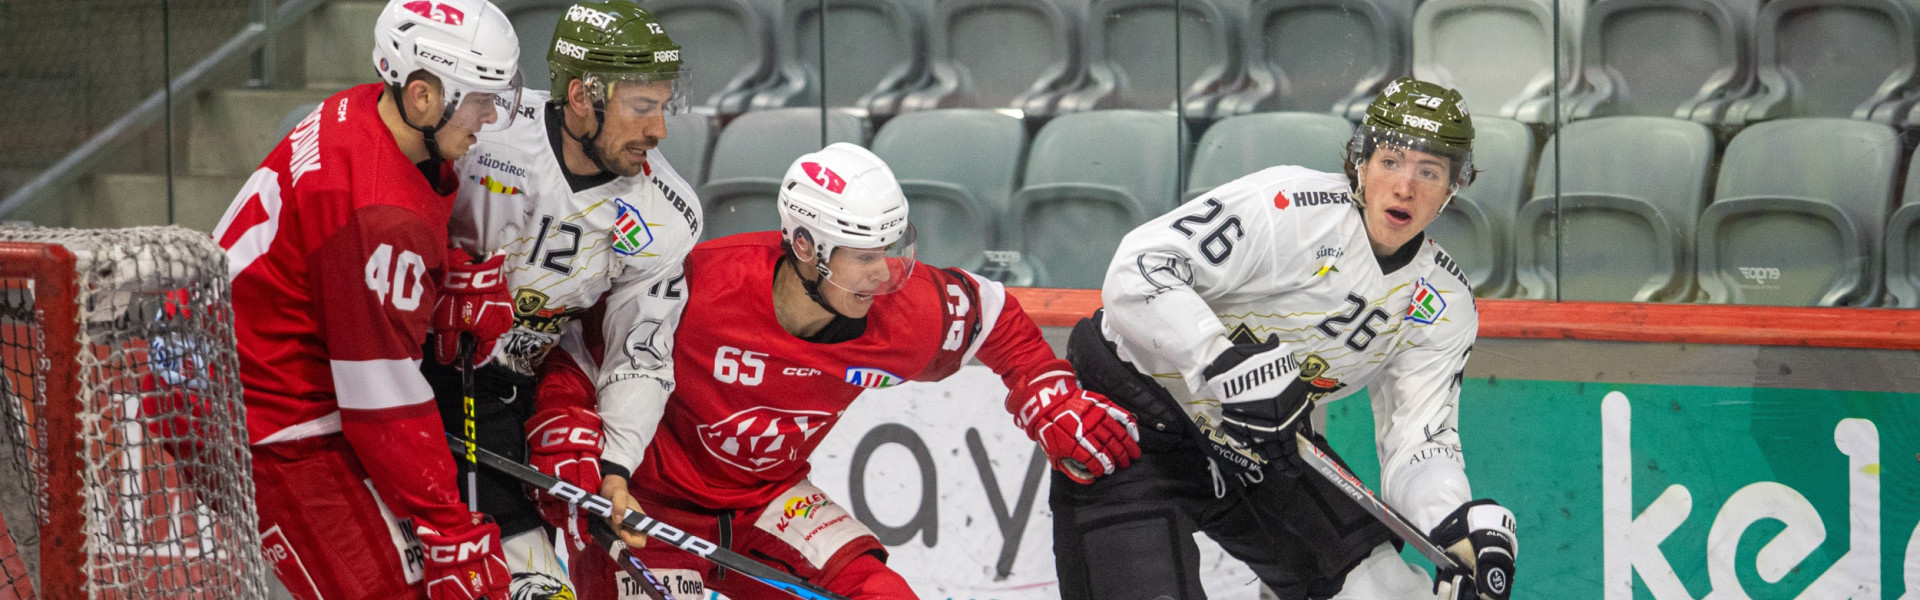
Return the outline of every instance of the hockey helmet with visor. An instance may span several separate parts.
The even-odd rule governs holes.
[[[778,200],[783,240],[799,262],[817,258],[816,266],[821,280],[854,295],[870,297],[900,291],[909,280],[916,261],[916,230],[908,218],[907,199],[889,167],[868,149],[849,143],[836,143],[800,157],[789,167],[781,183]],[[817,296],[817,283],[809,283],[809,292]],[[799,241],[807,239],[810,251],[804,251]]]
[[[686,111],[687,103],[684,87],[687,74],[681,62],[681,46],[672,40],[657,19],[649,12],[630,0],[610,0],[575,3],[568,8],[556,25],[547,56],[553,93],[552,102],[564,104],[568,101],[570,81],[580,80],[594,111],[594,129],[584,132],[566,131],[567,135],[580,142],[587,157],[603,170],[608,170],[596,141],[604,129],[609,113],[619,118],[656,119]]]
[[[425,135],[429,152],[436,157],[440,156],[433,134],[451,125],[474,131],[498,131],[506,129],[520,113],[521,74],[518,69],[520,49],[517,36],[503,12],[487,0],[390,0],[377,20],[372,60],[380,76],[396,99],[414,72],[424,71],[437,77],[446,106],[435,125],[416,124],[401,111],[405,122]]]
[[[1347,171],[1351,179],[1377,148],[1386,147],[1423,152],[1451,159],[1450,171],[1443,182],[1447,187],[1448,198],[1474,179],[1472,152],[1474,128],[1463,98],[1459,91],[1434,83],[1403,77],[1390,83],[1368,107],[1365,119],[1355,131],[1347,149]]]

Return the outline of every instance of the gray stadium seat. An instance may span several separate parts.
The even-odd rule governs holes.
[[[1233,116],[1222,120],[1210,127],[1195,149],[1184,198],[1190,199],[1215,187],[1259,170],[1278,165],[1296,165],[1327,172],[1342,172],[1342,154],[1352,135],[1352,124],[1340,117],[1325,113],[1271,112]]]
[[[1277,80],[1272,94],[1257,100],[1251,111],[1279,110],[1328,112],[1358,121],[1373,98],[1391,80],[1409,73],[1407,18],[1401,7],[1378,0],[1257,0],[1248,13],[1247,34],[1249,69],[1273,73]]]
[[[1568,100],[1571,119],[1632,115],[1672,117],[1710,124],[1722,123],[1729,104],[1750,94],[1756,84],[1749,27],[1724,0],[1599,0],[1587,8],[1582,36],[1584,64],[1581,77],[1588,90]]]
[[[985,109],[951,109],[903,114],[889,121],[876,135],[871,149],[889,164],[910,202],[910,214],[918,232],[920,261],[937,266],[958,266],[981,256],[984,250],[995,247],[995,230],[1010,201],[1028,140],[1022,120]]]
[[[1888,306],[1904,308],[1920,308],[1920,154],[1916,154],[1908,169],[1903,204],[1891,217],[1886,238],[1887,264]]]
[[[1520,211],[1514,225],[1516,267],[1523,298],[1596,301],[1681,302],[1692,296],[1694,271],[1692,235],[1706,201],[1716,145],[1711,131],[1700,123],[1663,117],[1611,117],[1568,123],[1558,133],[1559,182],[1557,198],[1554,187],[1556,154],[1549,152],[1540,161],[1534,196]]]
[[[1760,8],[1756,23],[1757,71],[1761,90],[1758,96],[1733,104],[1728,120],[1738,123],[1797,117],[1838,117],[1902,126],[1920,88],[1915,65],[1920,62],[1920,39],[1916,38],[1915,9],[1901,0],[1770,0]]]
[[[903,110],[929,110],[943,108],[1018,108],[1026,117],[1052,117],[1060,96],[1075,88],[1085,75],[1082,8],[1049,0],[947,0],[940,3],[932,21],[932,87],[909,95]]]
[[[752,101],[752,110],[821,105],[823,93],[826,107],[848,107],[882,119],[898,112],[904,95],[922,87],[929,77],[929,44],[923,3],[915,0],[787,0],[775,25],[779,59],[778,82],[757,94]],[[823,51],[821,39],[827,40]]]
[[[278,125],[280,133],[272,139],[276,141],[284,138],[304,119],[316,109],[322,103],[308,103],[296,107],[286,114]]]
[[[706,183],[698,188],[707,221],[703,237],[710,239],[743,232],[779,229],[776,202],[779,183],[789,165],[800,156],[836,142],[864,143],[864,120],[837,109],[826,111],[826,139],[822,139],[821,110],[816,108],[792,108],[744,113],[721,132],[714,146]]]
[[[1105,109],[1173,110],[1179,105],[1188,119],[1213,119],[1224,116],[1217,107],[1223,97],[1239,90],[1245,70],[1243,40],[1240,24],[1245,7],[1219,0],[1097,0],[1091,7],[1087,32],[1088,79],[1085,87],[1061,98],[1059,112],[1078,112]],[[1183,34],[1176,52],[1175,37],[1176,23]]]
[[[1891,207],[1901,146],[1891,127],[1865,121],[1815,118],[1772,121],[1749,127],[1731,140],[1720,168],[1714,200],[1702,215],[1698,226],[1699,276],[1705,302],[1788,306],[1869,306],[1877,300],[1882,288],[1881,236]]]
[[[1051,121],[1038,133],[1028,154],[1024,187],[1014,195],[1008,220],[1003,225],[1005,246],[1017,250],[1037,269],[1036,284],[1054,287],[1098,288],[1120,239],[1139,224],[1176,206],[1184,124],[1170,111],[1111,110],[1063,115]]]
[[[644,0],[641,4],[656,16],[676,42],[682,46],[689,76],[684,80],[690,104],[716,114],[730,116],[746,111],[753,94],[772,82],[776,60],[771,14],[763,7],[748,0]]]
[[[1571,85],[1574,50],[1571,44],[1572,34],[1555,36],[1555,20],[1549,6],[1538,0],[1429,0],[1416,8],[1412,25],[1413,76],[1459,89],[1477,115],[1508,117],[1527,123],[1546,123],[1554,120],[1550,103],[1554,78],[1554,44],[1557,38],[1561,46],[1561,80]]]
[[[1473,119],[1476,131],[1474,166],[1481,171],[1474,183],[1460,191],[1443,212],[1426,230],[1427,235],[1441,244],[1474,283],[1475,295],[1483,297],[1502,297],[1508,294],[1513,284],[1512,240],[1509,234],[1516,214],[1528,194],[1535,158],[1534,136],[1528,127],[1516,121],[1488,116],[1477,116]]]
[[[705,173],[714,141],[715,118],[700,113],[686,113],[667,117],[668,136],[659,145],[659,149],[680,176],[697,189],[705,180]]]

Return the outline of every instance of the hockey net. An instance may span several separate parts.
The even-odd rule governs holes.
[[[6,529],[0,532],[0,600],[19,598],[267,598],[267,568],[261,556],[224,253],[204,234],[177,227],[112,230],[79,230],[0,226],[0,379],[0,501]]]

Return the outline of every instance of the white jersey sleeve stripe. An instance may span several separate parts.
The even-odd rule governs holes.
[[[967,349],[960,364],[964,365],[972,361],[975,355],[985,341],[991,337],[993,329],[1006,305],[1006,293],[1004,285],[999,282],[987,279],[961,269],[959,270],[975,280],[979,290],[979,308],[981,312],[982,329]]]
[[[408,406],[434,401],[433,391],[420,372],[420,360],[406,359],[377,359],[356,361],[334,360],[330,362],[338,403],[342,409],[370,411]]]

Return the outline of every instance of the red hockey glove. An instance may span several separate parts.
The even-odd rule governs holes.
[[[1010,394],[1007,403],[1017,423],[1032,440],[1039,443],[1054,467],[1082,485],[1127,466],[1140,455],[1137,424],[1131,414],[1109,402],[1104,396],[1081,389],[1066,361],[1055,359],[1039,370],[1040,374]]]
[[[475,365],[484,364],[499,337],[513,326],[512,305],[503,274],[504,254],[497,253],[482,261],[475,262],[463,249],[450,248],[447,253],[447,263],[432,321],[435,335],[435,360],[442,364],[452,364],[457,361],[460,333],[471,333],[476,343],[473,359]]]
[[[601,454],[601,418],[591,411],[576,407],[546,409],[535,413],[528,422],[529,463],[538,470],[585,490],[598,491],[602,482],[598,461]],[[537,490],[534,495],[538,509],[547,522],[565,533],[572,546],[568,550],[575,553],[585,551],[591,543],[585,517],[575,505]]]
[[[429,600],[508,600],[510,576],[502,552],[500,529],[490,518],[478,512],[471,513],[469,525],[443,532],[436,531],[425,525],[416,525],[416,535],[424,547],[426,558],[423,582]]]

